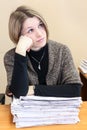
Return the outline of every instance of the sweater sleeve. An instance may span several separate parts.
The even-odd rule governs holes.
[[[45,96],[60,97],[77,97],[81,96],[81,84],[75,83],[77,84],[73,83],[75,84],[71,84],[57,85],[48,85],[50,86],[43,85],[35,85],[35,90],[34,91],[35,95],[40,96]]]
[[[28,81],[27,66],[27,57],[22,56],[16,53],[15,54],[14,67],[12,77],[11,84],[9,88],[11,92],[12,92],[15,97],[19,98],[21,96],[25,96],[27,94],[28,90]]]

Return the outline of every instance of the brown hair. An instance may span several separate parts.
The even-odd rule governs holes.
[[[39,18],[42,22],[46,31],[47,37],[48,40],[49,31],[48,30],[47,24],[43,17],[37,12],[36,11],[29,8],[25,6],[21,6],[19,7],[15,10],[15,11],[11,13],[9,20],[9,34],[10,38],[13,42],[17,44],[20,36],[21,34],[22,26],[25,20],[30,17],[35,17]]]

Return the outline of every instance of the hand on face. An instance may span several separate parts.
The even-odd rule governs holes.
[[[33,45],[32,39],[26,36],[21,36],[17,45],[16,49],[16,53],[20,54],[21,55],[26,56],[26,51],[28,51],[28,53]]]

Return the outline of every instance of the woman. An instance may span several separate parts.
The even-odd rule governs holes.
[[[11,39],[16,45],[16,47],[10,50],[5,54],[4,59],[4,64],[6,69],[8,85],[7,86],[6,93],[9,97],[13,95],[18,98],[21,96],[24,96],[28,94],[32,94],[41,96],[70,97],[80,96],[81,87],[82,85],[77,71],[76,70],[69,48],[67,46],[48,39],[48,30],[47,25],[45,21],[39,13],[29,8],[24,6],[19,6],[15,11],[11,13],[9,21],[9,35]]]

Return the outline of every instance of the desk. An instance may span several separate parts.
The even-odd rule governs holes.
[[[81,69],[79,68],[80,77],[83,84],[83,86],[81,90],[81,96],[83,101],[87,101],[87,74],[83,73]]]
[[[28,128],[16,128],[14,122],[13,124],[12,119],[13,121],[12,116],[10,112],[10,105],[0,105],[0,130],[87,130],[87,102],[83,102],[81,106],[79,115],[80,121],[79,123],[71,125],[56,125],[44,126],[40,126]]]

